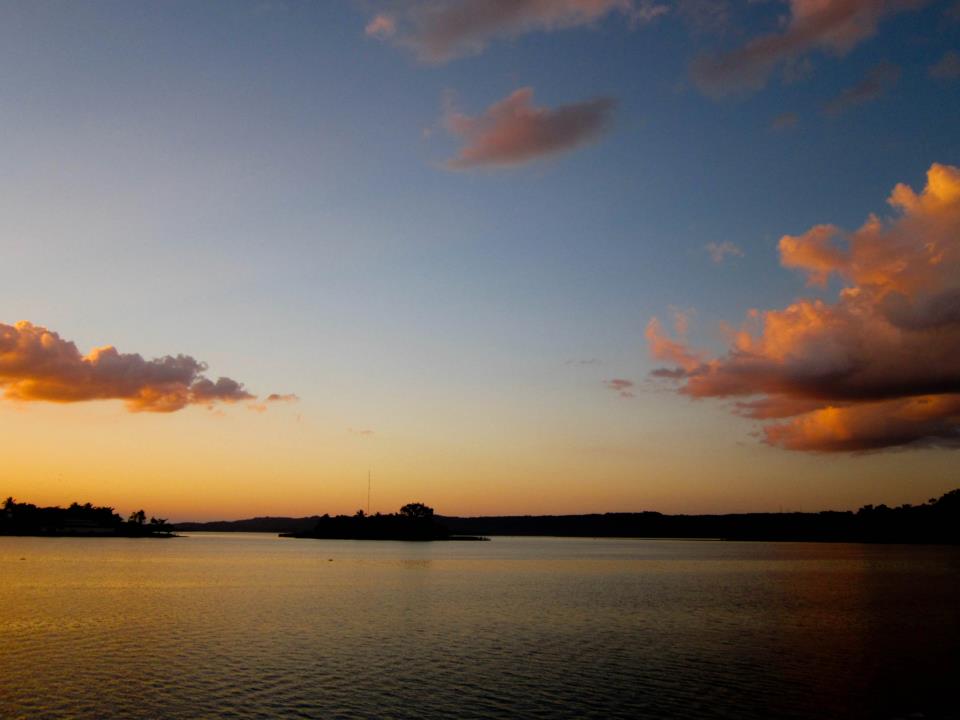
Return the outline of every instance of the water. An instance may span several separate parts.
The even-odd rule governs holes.
[[[821,718],[958,717],[950,686],[960,677],[960,548],[643,540],[498,538],[488,543],[410,543],[297,540],[250,534],[196,534],[173,540],[0,538],[0,718]]]

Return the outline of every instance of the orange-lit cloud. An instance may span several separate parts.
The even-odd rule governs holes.
[[[684,343],[666,336],[655,318],[648,327],[647,336],[653,356],[674,364],[654,374],[678,380],[681,393],[697,398],[718,397],[745,398],[735,406],[740,413],[759,420],[790,419],[763,428],[768,443],[793,450],[844,451],[900,446],[960,446],[960,168],[935,164],[928,171],[926,188],[919,194],[903,184],[895,187],[888,202],[898,212],[891,220],[872,216],[859,229],[848,233],[832,225],[817,226],[800,236],[785,236],[780,240],[781,263],[806,273],[810,282],[822,285],[833,275],[848,283],[834,303],[802,298],[782,310],[753,311],[734,337],[729,352],[722,357],[707,359],[689,350]]]
[[[837,55],[844,55],[861,42],[874,35],[881,20],[898,12],[919,7],[928,0],[790,0],[790,12],[783,31],[757,37],[735,50],[721,55],[697,58],[693,66],[694,80],[704,92],[716,96],[739,91],[755,90],[764,86],[773,70],[781,63],[793,60],[813,50],[821,50]]]
[[[393,36],[396,32],[396,24],[395,20],[392,16],[385,14],[379,14],[372,18],[365,28],[366,35],[373,37],[379,37],[384,38]]]
[[[648,22],[668,12],[668,4],[651,0],[409,0],[399,4],[398,15],[404,29],[401,43],[412,48],[423,61],[441,62],[457,57],[482,51],[490,41],[498,37],[509,37],[537,31],[551,31],[592,24],[616,12],[634,24]],[[388,37],[396,32],[397,16],[380,14],[374,17],[367,26],[367,34]]]
[[[702,360],[699,354],[689,350],[683,342],[671,339],[663,329],[657,318],[652,318],[646,327],[645,334],[651,354],[655,359],[668,362],[677,367],[684,372],[692,372],[702,365]]]
[[[553,109],[533,106],[533,88],[523,87],[488,108],[481,116],[473,117],[454,112],[448,112],[444,122],[451,133],[461,138],[464,143],[458,154],[446,164],[453,169],[465,169],[479,167],[500,167],[522,164],[544,156],[571,150],[599,137],[609,126],[616,101],[609,98],[598,98]]]
[[[172,412],[191,404],[210,405],[220,402],[234,402],[254,399],[239,383],[225,376],[213,381],[204,376],[207,365],[187,355],[167,356],[147,361],[138,354],[121,353],[111,346],[96,348],[86,355],[81,354],[74,343],[64,340],[56,333],[22,320],[13,326],[0,323],[0,386],[8,399],[23,401],[45,401],[66,403],[113,399],[124,400],[131,411]]]

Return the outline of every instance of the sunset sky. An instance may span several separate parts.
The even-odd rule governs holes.
[[[29,0],[0,6],[0,260],[0,494],[45,505],[87,501],[183,520],[351,512],[366,504],[368,468],[373,478],[372,510],[387,512],[415,499],[458,515],[626,511],[709,512],[845,509],[868,503],[916,503],[960,486],[960,3],[955,0],[305,0],[52,2]]]

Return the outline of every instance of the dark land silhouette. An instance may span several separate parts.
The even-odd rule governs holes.
[[[316,518],[313,526],[307,529],[284,532],[280,533],[282,537],[325,539],[430,541],[445,540],[486,540],[482,537],[455,535],[442,523],[438,521],[433,509],[422,503],[410,503],[400,508],[399,513],[366,515],[362,509],[352,516],[342,515],[332,517],[327,515]]]
[[[842,511],[726,514],[722,515],[669,515],[653,512],[542,516],[434,517],[450,535],[488,536],[495,535],[591,537],[625,537],[792,541],[960,544],[960,488],[918,505],[907,504],[897,507],[867,505],[856,511]],[[385,536],[393,515],[363,516],[359,513],[354,516],[288,518],[260,517],[245,520],[174,524],[174,529],[184,531],[240,531],[275,532],[297,537],[369,537],[382,527]]]
[[[41,507],[28,503],[20,503],[8,496],[0,510],[0,535],[37,536],[126,537],[174,537],[173,528],[166,519],[153,517],[148,518],[142,509],[131,514],[126,521],[111,507],[98,507],[89,503],[81,504],[74,502],[68,507]]]

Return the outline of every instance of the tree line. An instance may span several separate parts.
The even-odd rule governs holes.
[[[132,513],[125,519],[111,507],[94,505],[88,502],[83,504],[74,502],[66,508],[57,506],[41,507],[31,503],[19,502],[8,496],[0,511],[0,535],[73,535],[143,537],[148,536],[171,536],[173,528],[166,518],[148,517],[143,508]]]

